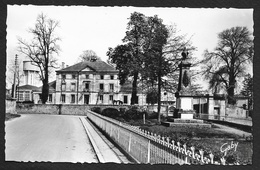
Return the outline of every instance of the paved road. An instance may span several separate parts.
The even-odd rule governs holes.
[[[21,115],[21,117],[6,122],[5,128],[6,136],[5,134],[6,144],[5,156],[6,161],[22,161],[26,162],[31,161],[40,161],[63,162],[86,162],[90,163],[95,162],[99,162],[96,156],[80,120],[78,116],[54,115],[44,115],[36,114],[34,115]]]

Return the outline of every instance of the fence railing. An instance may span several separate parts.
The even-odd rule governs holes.
[[[134,159],[139,163],[162,164],[220,164],[225,165],[226,163],[225,157],[215,161],[213,153],[206,153],[202,150],[198,150],[194,147],[187,147],[186,144],[182,144],[173,140],[170,141],[170,138],[151,133],[147,131],[139,129],[138,127],[129,125],[107,117],[101,115],[91,111],[88,111],[87,117],[95,124],[100,128],[115,142],[126,152]]]

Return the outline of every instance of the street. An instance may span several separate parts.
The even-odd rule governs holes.
[[[86,163],[98,162],[98,160],[87,135],[80,120],[80,116],[54,115],[46,115],[38,114],[26,115],[22,114],[20,118],[17,118],[10,121],[5,122],[5,141],[6,139],[5,148],[5,161],[22,161],[26,162],[30,161],[32,162],[37,161],[64,162],[88,162]]]

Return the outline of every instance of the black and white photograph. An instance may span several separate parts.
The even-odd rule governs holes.
[[[237,166],[252,165],[253,153],[253,125],[252,121],[254,108],[253,87],[254,29],[253,8],[207,8],[161,7],[105,6],[7,5],[6,31],[5,114],[5,161],[22,162],[83,163],[96,164],[100,163],[166,165],[233,165]]]

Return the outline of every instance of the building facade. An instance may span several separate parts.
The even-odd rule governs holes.
[[[20,82],[17,87],[16,92],[16,97],[17,101],[22,102],[27,101],[25,102],[32,101],[30,102],[34,101],[34,98],[33,91],[37,90],[41,83],[39,75],[39,68],[30,61],[23,61],[23,71],[22,75],[20,79]]]
[[[60,70],[56,71],[56,104],[113,104],[113,100],[120,100],[119,92],[120,88],[118,76],[118,71],[114,68],[108,64],[103,61],[90,61],[86,62],[82,62],[65,68]]]

